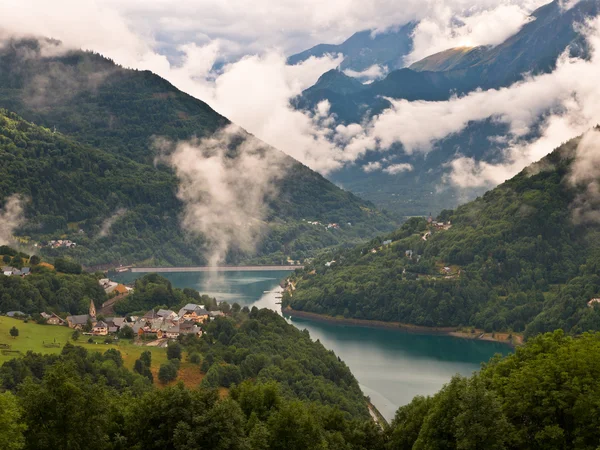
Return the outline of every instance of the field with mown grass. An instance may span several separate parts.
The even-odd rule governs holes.
[[[119,350],[123,358],[125,366],[129,369],[133,369],[134,363],[144,351],[150,351],[152,355],[152,370],[156,386],[162,386],[158,382],[158,372],[160,365],[167,362],[166,348],[135,345],[131,340],[123,340],[108,344],[104,343],[104,337],[93,337],[94,344],[88,342],[89,337],[82,334],[76,342],[71,339],[74,330],[67,327],[51,325],[41,325],[31,321],[26,323],[21,320],[0,316],[0,344],[10,345],[10,350],[19,351],[24,354],[28,351],[45,354],[59,354],[67,342],[83,347],[91,351],[103,352],[112,348]],[[203,377],[198,365],[187,362],[187,355],[184,351],[183,359],[178,375],[177,381],[171,382],[183,381],[187,387],[197,387]],[[0,365],[15,357],[20,357],[17,353],[4,354],[0,348]],[[19,331],[19,337],[13,338],[10,334],[10,330],[14,325]],[[48,345],[58,344],[61,346],[53,347]]]

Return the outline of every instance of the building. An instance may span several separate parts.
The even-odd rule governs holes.
[[[156,312],[156,316],[162,318],[166,320],[176,320],[177,318],[177,313],[171,310],[160,309]]]
[[[68,316],[66,320],[67,320],[68,326],[73,329],[80,330],[82,330],[87,324],[89,319],[90,320],[91,320],[89,315],[85,314],[86,315],[76,315]]]
[[[118,283],[114,282],[107,278],[103,278],[105,279],[100,279],[99,282],[100,285],[107,294],[111,293],[118,285]]]
[[[392,244],[392,240],[387,240],[383,241],[383,246],[387,246]]]
[[[101,320],[102,321],[98,321],[93,327],[92,330],[93,334],[97,335],[104,336],[108,335],[108,324]]]
[[[113,317],[111,318],[107,318],[105,321],[108,326],[108,333],[116,333],[124,326],[126,326],[126,319],[124,318],[117,317]]]
[[[218,310],[216,311],[209,311],[209,314],[210,318],[214,320],[215,318],[220,317],[224,317],[225,315],[222,311],[218,311]]]
[[[201,337],[203,332],[202,330],[195,322],[191,321],[186,321],[188,322],[184,322],[179,325],[179,330],[180,334],[185,335],[193,334],[197,336],[197,337]]]
[[[181,308],[178,315],[180,321],[184,321],[191,320],[195,322],[203,322],[209,319],[209,314],[207,310],[203,307],[199,305],[190,303]]]
[[[85,315],[78,315],[68,316],[67,319],[68,326],[71,328],[80,330],[87,325],[88,321],[92,323],[92,328],[96,323],[96,309],[93,300],[90,300],[89,313]]]
[[[177,339],[180,334],[180,324],[176,324],[165,322],[161,328],[157,333],[157,338]]]
[[[46,323],[50,325],[63,325],[65,324],[65,320],[64,320],[55,314],[53,313],[48,314],[48,313],[43,312],[40,314],[45,320],[46,318]]]
[[[21,316],[26,318],[27,314],[21,311],[10,311],[5,315],[12,318]]]
[[[152,309],[151,309],[143,315],[141,319],[144,320],[148,321],[149,320],[153,320],[157,317],[156,312]]]

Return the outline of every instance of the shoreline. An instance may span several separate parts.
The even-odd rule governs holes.
[[[309,312],[294,310],[288,306],[282,309],[283,316],[296,317],[296,318],[313,320],[318,322],[341,325],[348,325],[369,328],[373,328],[386,329],[409,333],[436,335],[444,335],[464,339],[477,340],[500,343],[514,348],[524,342],[522,336],[513,334],[512,339],[508,339],[509,333],[486,333],[482,330],[475,330],[475,333],[468,333],[456,327],[433,327],[413,325],[397,322],[390,322],[371,320],[336,317]]]

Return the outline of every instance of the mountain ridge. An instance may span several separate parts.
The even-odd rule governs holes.
[[[74,223],[79,223],[90,232],[121,208],[128,210],[124,217],[118,217],[113,230],[121,229],[124,236],[139,236],[152,229],[148,222],[152,220],[155,229],[141,247],[131,252],[131,242],[122,241],[120,247],[107,242],[98,255],[85,254],[83,249],[48,250],[52,257],[66,252],[91,265],[115,262],[130,263],[135,260],[170,265],[203,264],[204,258],[187,248],[193,242],[195,248],[203,239],[189,240],[183,236],[178,223],[182,205],[176,197],[177,180],[168,166],[154,165],[155,153],[150,146],[157,135],[176,141],[207,137],[231,123],[206,104],[178,90],[165,80],[151,73],[120,68],[107,58],[89,52],[73,51],[57,56],[43,57],[38,41],[14,41],[0,51],[0,105],[44,126],[44,130],[15,116],[13,125],[2,130],[6,141],[2,150],[12,156],[11,163],[33,166],[49,164],[42,172],[48,181],[60,173],[67,178],[76,176],[63,170],[46,172],[54,164],[44,152],[57,138],[65,149],[72,152],[78,164],[86,160],[87,147],[97,148],[90,155],[115,162],[122,183],[131,184],[121,167],[129,167],[141,186],[149,187],[153,179],[160,179],[160,193],[149,190],[134,202],[113,193],[104,199],[103,194],[92,189],[85,194],[79,188],[90,180],[100,180],[95,164],[85,168],[88,178],[69,186],[66,196],[75,193],[84,204],[79,213],[67,204],[64,210],[73,212],[62,217],[60,196],[50,204],[38,205],[35,211],[26,205],[26,216],[31,219],[40,215],[40,210],[48,210],[44,215],[52,218],[53,228],[27,229],[29,236],[49,240],[66,233],[70,240],[81,242]],[[289,169],[277,185],[280,195],[270,203],[266,218],[272,238],[260,244],[258,254],[280,262],[294,253],[294,259],[304,258],[320,247],[367,237],[378,229],[391,227],[393,220],[377,211],[374,206],[337,187],[305,166],[276,150],[272,150],[287,162]],[[23,179],[1,184],[0,195],[5,199],[16,193],[33,196],[25,180],[36,185],[27,171]],[[159,239],[157,234],[168,221],[177,242],[178,251],[157,250],[158,242],[168,242],[172,236],[168,233]],[[308,220],[344,224],[345,228],[333,231],[307,224]],[[144,206],[153,212],[148,216],[143,204],[154,196],[164,199],[168,207],[161,212],[156,200]],[[28,153],[27,146],[45,157],[36,162],[36,153]],[[229,263],[239,261],[240,255],[233,252]],[[6,174],[5,181],[18,169]]]

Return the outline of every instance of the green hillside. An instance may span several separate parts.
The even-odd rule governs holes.
[[[284,302],[294,309],[362,319],[393,321],[429,326],[475,326],[490,331],[524,331],[529,335],[560,328],[574,332],[600,329],[600,308],[588,307],[588,301],[600,294],[600,266],[599,227],[593,223],[576,225],[572,218],[572,207],[580,190],[570,187],[566,180],[579,140],[574,140],[564,145],[540,162],[480,198],[453,211],[444,211],[438,219],[444,226],[429,225],[424,218],[413,218],[393,234],[349,250],[326,254],[296,276],[296,289],[286,296]],[[393,241],[388,245],[381,244],[387,240]]]
[[[432,397],[416,397],[410,404],[399,409],[391,426],[388,449],[482,449],[497,450],[508,449],[555,450],[576,449],[596,450],[599,438],[598,403],[600,396],[597,379],[600,374],[600,334],[589,334],[576,338],[565,337],[561,330],[534,339],[515,353],[502,359],[497,358],[485,366],[480,373],[468,378],[456,376],[438,393]]]
[[[178,220],[183,207],[176,197],[177,179],[168,168],[153,166],[156,155],[150,144],[156,135],[176,140],[205,136],[230,123],[204,103],[181,92],[155,74],[120,68],[108,59],[92,53],[74,52],[58,57],[43,57],[37,41],[18,41],[0,50],[0,105],[18,113],[20,117],[6,111],[0,112],[0,152],[4,163],[0,169],[0,204],[15,192],[31,199],[26,208],[27,223],[19,233],[38,241],[65,238],[78,242],[77,248],[68,250],[69,255],[88,265],[145,261],[151,264],[201,264],[206,261],[201,251],[202,239],[193,240],[181,231]],[[377,232],[391,229],[393,221],[370,204],[337,187],[306,167],[283,155],[290,167],[277,185],[279,195],[269,203],[266,218],[269,228],[255,256],[232,250],[227,261],[233,263],[256,256],[260,262],[301,259],[324,247],[371,237]],[[101,223],[121,210],[127,211],[115,221],[109,237],[98,237]],[[329,223],[353,224],[334,231],[310,225],[306,221]],[[60,256],[64,250],[47,252],[48,256]]]

